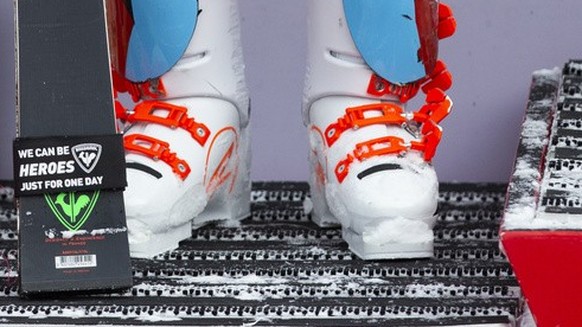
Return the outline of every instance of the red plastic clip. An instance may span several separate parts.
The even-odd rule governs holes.
[[[191,169],[185,161],[178,158],[176,154],[171,152],[168,143],[155,138],[140,134],[133,134],[128,136],[124,137],[124,146],[127,150],[143,154],[155,160],[160,160],[171,166],[174,173],[175,173],[183,180],[187,178],[191,171]]]
[[[335,173],[338,180],[341,184],[343,182],[349,173],[349,167],[353,161],[355,159],[350,155],[348,154],[347,158],[339,162],[335,169]]]
[[[447,38],[451,36],[455,33],[457,27],[457,23],[453,15],[453,11],[450,6],[443,3],[439,3],[438,12],[439,19],[438,26],[438,38],[441,39]]]
[[[204,146],[210,136],[211,132],[204,124],[196,122],[194,119],[187,116],[187,108],[170,104],[169,103],[154,101],[145,101],[136,106],[134,112],[126,117],[130,123],[139,122],[149,122],[173,128],[182,128],[189,132],[194,139],[202,146]]]
[[[439,89],[434,89],[429,91],[427,95],[426,102],[416,114],[414,120],[420,123],[425,123],[428,119],[435,123],[439,123],[450,114],[453,105],[452,101],[444,92]]]
[[[346,115],[338,119],[338,121],[328,126],[325,132],[325,136],[328,146],[332,146],[340,137],[342,133],[351,128],[356,129],[375,124],[402,124],[407,121],[403,113],[404,112],[402,108],[396,104],[390,103],[381,103],[375,104],[354,107],[346,109]],[[366,113],[376,113],[376,116],[366,117]]]
[[[129,93],[131,96],[133,101],[136,102],[141,99],[141,94],[139,86],[137,83],[133,83],[131,82],[116,71],[113,69],[112,74],[114,94],[115,98],[117,98],[117,92],[124,93]]]
[[[444,91],[450,89],[453,83],[453,78],[446,65],[442,60],[438,60],[433,71],[422,81],[422,91],[426,94],[431,90],[437,88]]]
[[[129,93],[131,96],[133,101],[137,102],[143,98],[156,99],[166,96],[166,90],[161,78],[152,79],[142,83],[138,83],[132,82],[114,70],[112,73],[114,93],[115,98],[117,98],[117,93]]]
[[[422,143],[423,147],[422,149],[418,149],[413,146],[412,149],[418,150],[424,152],[424,159],[428,162],[432,161],[442,137],[442,131],[441,127],[434,122],[430,120],[423,124],[422,131],[423,136]]]
[[[121,120],[126,121],[127,119],[127,111],[125,107],[121,104],[121,102],[116,100],[114,104],[115,106],[115,110],[116,118]]]

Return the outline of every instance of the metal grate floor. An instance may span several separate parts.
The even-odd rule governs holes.
[[[521,293],[510,267],[498,247],[498,230],[504,202],[505,185],[447,184],[441,186],[440,205],[440,218],[435,230],[436,240],[434,260],[362,261],[350,252],[341,237],[341,230],[337,228],[322,229],[313,224],[304,212],[304,201],[309,196],[307,183],[269,182],[254,184],[252,216],[239,226],[224,226],[212,225],[193,231],[192,238],[182,242],[179,249],[159,256],[152,260],[137,260],[133,262],[135,287],[121,294],[54,299],[23,300],[18,297],[16,214],[11,203],[7,188],[0,189],[0,254],[4,259],[0,261],[0,322],[17,324],[206,325],[349,326],[422,326],[488,324],[510,324],[519,311]]]
[[[581,192],[580,188],[582,165],[582,61],[568,61],[563,70],[562,83],[557,96],[558,97],[557,110],[555,114],[550,137],[551,141],[548,147],[547,153],[546,170],[543,176],[541,200],[539,217],[558,217],[571,214],[576,215],[582,214],[582,203],[580,199]]]

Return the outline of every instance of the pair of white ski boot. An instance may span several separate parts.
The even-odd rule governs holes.
[[[309,54],[303,113],[311,145],[311,188],[313,204],[313,220],[321,226],[341,224],[344,238],[356,254],[365,259],[431,257],[433,252],[433,229],[438,193],[438,182],[431,161],[442,131],[437,123],[447,115],[453,103],[437,86],[447,89],[450,85],[450,76],[441,62],[434,63],[429,76],[405,85],[390,83],[372,70],[361,54],[348,27],[345,7],[350,0],[310,0]],[[158,78],[137,82],[115,73],[115,94],[130,93],[135,103],[130,106],[117,102],[118,116],[126,122],[125,138],[128,183],[125,198],[131,252],[133,257],[149,257],[177,247],[180,241],[191,236],[191,229],[212,221],[245,219],[250,213],[249,99],[245,81],[237,2],[233,0],[200,0],[197,4],[199,13],[193,35],[182,56],[173,67]],[[417,113],[404,111],[402,104],[422,88],[427,94],[427,104]],[[438,30],[439,37],[451,35],[455,25],[446,6],[439,9],[440,22],[447,21],[445,31]]]

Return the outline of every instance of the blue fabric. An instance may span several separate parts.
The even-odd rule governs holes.
[[[359,51],[366,62],[376,74],[393,83],[403,84],[413,82],[427,75],[423,62],[419,61],[418,53],[421,45],[416,19],[415,4],[414,0],[343,0],[346,17],[352,37]]]
[[[171,0],[171,5],[169,1],[155,0],[132,0],[133,13],[135,25],[130,38],[126,66],[126,77],[130,80],[136,82],[142,82],[148,79],[157,78],[172,68],[183,55],[192,37],[196,26],[198,14],[198,0]]]

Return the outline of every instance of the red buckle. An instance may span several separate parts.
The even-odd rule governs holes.
[[[400,154],[406,152],[409,148],[409,146],[405,144],[404,140],[398,137],[392,136],[384,137],[357,144],[352,157],[352,154],[348,154],[346,158],[338,163],[335,169],[335,173],[339,183],[343,182],[349,173],[349,169],[355,158],[361,162],[373,156],[389,155],[390,154]]]
[[[149,80],[145,82],[141,83],[135,83],[130,81],[117,72],[114,69],[112,74],[113,80],[113,84],[115,96],[117,99],[117,92],[126,93],[126,92],[130,94],[134,102],[137,102],[144,97],[157,99],[165,96],[166,92],[165,87],[161,79],[161,78]]]
[[[349,108],[345,110],[347,114],[337,120],[339,121],[328,126],[325,132],[326,143],[331,147],[340,137],[342,133],[351,128],[356,129],[375,124],[402,124],[407,121],[403,113],[403,109],[398,105],[391,103],[381,103]],[[365,114],[370,112],[376,112],[380,114],[379,116],[371,117],[365,117]]]
[[[348,154],[347,158],[339,162],[335,169],[335,173],[339,183],[342,183],[345,179],[349,173],[349,167],[353,161],[355,159],[350,155]]]
[[[412,150],[423,152],[424,161],[430,162],[433,158],[442,137],[442,130],[438,123],[444,119],[450,112],[452,108],[452,101],[441,89],[433,89],[428,92],[425,105],[419,111],[407,115],[399,105],[389,103],[375,104],[346,109],[346,115],[342,117],[335,123],[330,125],[326,130],[325,138],[329,148],[337,141],[343,132],[350,128],[356,129],[374,124],[396,124],[405,125],[411,120],[419,124],[422,137],[421,141],[413,141],[406,143],[402,138],[391,136],[384,137],[357,144],[353,154],[348,154],[347,158],[338,163],[335,170],[336,177],[340,183],[347,177],[351,163],[356,159],[362,161],[371,157],[384,155],[399,154]],[[379,116],[365,118],[365,113],[373,111],[380,112]]]
[[[424,160],[430,162],[434,156],[437,148],[442,136],[442,132],[439,126],[432,122],[423,126],[422,132],[424,136],[421,142],[413,141],[408,144],[401,138],[393,136],[384,137],[357,144],[353,154],[348,154],[346,158],[338,163],[335,169],[335,173],[339,183],[343,182],[349,173],[350,167],[355,158],[361,162],[369,158],[376,156],[400,154],[404,154],[410,150],[416,150],[424,153]]]
[[[403,139],[398,137],[392,136],[383,137],[375,139],[357,144],[354,153],[355,157],[360,161],[362,161],[371,157],[376,156],[405,153],[408,149],[408,146],[406,145]]]
[[[406,84],[401,86],[392,83],[386,80],[375,74],[372,74],[371,80],[370,80],[367,92],[371,95],[379,97],[385,95],[393,95],[398,97],[400,102],[405,103],[415,96],[418,92],[420,88],[420,82]]]
[[[113,87],[114,89],[114,95],[117,99],[117,92],[126,93],[126,92],[130,94],[134,102],[139,101],[141,97],[141,93],[139,87],[137,83],[133,83],[128,80],[116,71],[114,69],[112,72]]]
[[[194,119],[187,116],[187,108],[170,104],[169,103],[154,101],[146,101],[137,105],[134,112],[127,116],[127,120],[132,123],[139,121],[142,122],[149,122],[169,127],[174,129],[179,127],[188,131],[195,140],[202,146],[204,146],[211,134],[209,129],[204,124],[196,122]]]
[[[414,119],[420,123],[425,123],[428,119],[436,123],[439,123],[450,114],[453,105],[452,101],[442,90],[438,89],[434,89],[427,92],[426,104],[422,106],[420,110],[416,113]]]
[[[168,143],[155,138],[140,134],[133,134],[128,136],[124,137],[124,145],[127,150],[143,154],[155,160],[161,160],[171,166],[174,173],[175,173],[183,180],[187,178],[191,171],[191,169],[185,161],[178,158],[176,154],[171,152]]]
[[[418,142],[412,142],[412,150],[424,151],[424,157],[425,161],[430,162],[433,158],[439,145],[442,138],[442,131],[441,127],[434,122],[429,119],[423,126],[421,131],[423,135],[423,138],[421,143],[421,147],[416,145]]]
[[[114,104],[115,106],[115,110],[116,118],[121,120],[126,121],[128,116],[126,108],[123,106],[121,102],[116,100]]]
[[[357,144],[354,151],[336,165],[335,173],[339,183],[343,183],[349,172],[350,166],[355,159],[361,161],[374,156],[401,154],[411,150],[422,152],[425,161],[430,162],[433,158],[442,137],[442,130],[438,123],[448,116],[452,108],[452,100],[442,91],[452,87],[452,76],[443,61],[438,60],[431,74],[417,82],[408,84],[403,86],[395,85],[373,74],[368,88],[368,93],[375,96],[390,95],[395,95],[399,97],[400,101],[405,102],[416,95],[421,87],[426,94],[426,104],[417,112],[406,114],[402,108],[396,104],[386,103],[361,106],[347,109],[346,114],[328,127],[325,134],[326,142],[330,148],[348,128],[355,129],[374,124],[398,124],[405,125],[412,120],[420,125],[420,133],[414,132],[416,134],[422,134],[422,140],[407,143],[401,138],[393,136],[384,137]],[[450,8],[443,5],[440,9],[441,21],[448,20],[448,24],[456,24],[454,18],[450,17]],[[379,116],[366,118],[364,114],[370,111],[380,112]],[[452,32],[441,32],[445,34],[454,32],[454,27]]]
[[[447,90],[451,87],[453,82],[452,75],[448,70],[446,65],[443,61],[438,60],[433,71],[426,77],[418,81],[400,86],[401,85],[396,85],[374,74],[372,74],[368,87],[368,94],[379,97],[386,95],[392,95],[397,96],[402,103],[405,103],[418,94],[419,89],[422,89],[424,93],[428,93],[430,90],[438,88],[442,90]]]
[[[446,65],[442,60],[438,60],[433,71],[426,78],[421,81],[422,89],[425,94],[428,94],[430,90],[435,89],[439,89],[445,91],[451,88],[453,82],[453,78]]]

